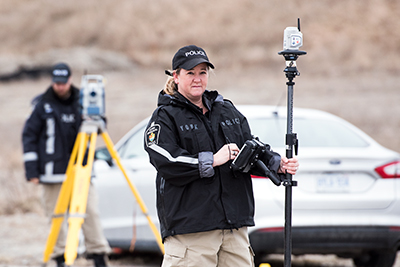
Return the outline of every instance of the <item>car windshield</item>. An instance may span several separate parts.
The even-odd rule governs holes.
[[[144,127],[143,127],[132,135],[119,149],[118,152],[121,157],[122,158],[126,159],[138,157],[147,157],[147,153],[145,152],[143,143],[144,141]]]
[[[316,119],[303,119],[295,118],[293,124],[293,132],[296,133],[301,147],[365,147],[369,145],[364,139],[345,125],[335,121]],[[253,118],[248,119],[253,135],[258,136],[261,141],[269,144],[273,147],[284,147],[285,145],[286,124],[287,124],[286,118]]]

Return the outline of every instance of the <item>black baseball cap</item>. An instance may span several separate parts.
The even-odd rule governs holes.
[[[58,63],[53,67],[52,74],[52,79],[54,83],[67,83],[68,80],[71,75],[71,71],[69,67],[66,63]]]
[[[201,48],[194,45],[189,45],[181,48],[177,51],[173,58],[172,62],[172,66],[173,70],[175,70],[179,68],[183,68],[184,69],[189,70],[202,63],[207,63],[207,65],[213,69],[214,69],[214,65],[210,62],[205,51]]]

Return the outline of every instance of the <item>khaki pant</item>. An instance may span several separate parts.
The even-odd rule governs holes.
[[[97,208],[98,206],[98,196],[96,191],[92,184],[91,184],[89,189],[85,220],[82,226],[82,230],[85,240],[86,253],[91,254],[107,254],[111,252],[111,249],[104,235],[100,222],[99,213]],[[42,184],[43,192],[43,203],[47,217],[48,215],[51,219],[55,207],[62,184]],[[58,239],[54,248],[52,256],[53,258],[64,254],[66,241],[67,227],[67,218],[65,217],[63,225],[59,233]]]
[[[248,239],[247,227],[243,227],[238,230],[216,230],[204,232],[171,236],[167,237],[164,243],[165,249],[165,253],[162,267],[249,267],[254,267],[254,254]]]

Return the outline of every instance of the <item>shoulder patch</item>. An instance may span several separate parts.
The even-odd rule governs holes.
[[[44,105],[44,109],[46,113],[51,113],[53,110],[50,104],[49,103],[45,103]]]
[[[161,126],[158,124],[154,124],[156,123],[152,122],[149,127],[146,131],[145,134],[146,134],[146,138],[145,143],[146,141],[146,146],[148,147],[153,144],[158,144],[159,134],[160,134]]]

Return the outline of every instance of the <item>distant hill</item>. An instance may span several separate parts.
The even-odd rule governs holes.
[[[309,72],[331,75],[374,71],[396,72],[400,70],[399,54],[400,46],[399,27],[400,1],[392,0],[351,0],[343,1],[321,0],[316,1],[244,0],[208,0],[202,1],[168,0],[116,0],[71,0],[67,1],[29,0],[1,0],[0,5],[0,74],[14,71],[21,66],[41,66],[51,64],[60,59],[75,59],[80,68],[93,67],[93,56],[98,68],[128,68],[137,66],[169,68],[172,54],[181,46],[194,43],[204,47],[217,66],[230,67],[237,67],[255,66],[272,67],[283,60],[276,53],[282,49],[283,29],[288,26],[296,26],[297,18],[301,17],[301,28],[304,35],[304,49],[309,53],[302,63],[303,69]],[[120,59],[113,62],[112,56],[104,59],[101,55],[110,52],[115,53]],[[76,49],[87,50],[87,55],[76,58]],[[94,56],[93,49],[100,55]]]

